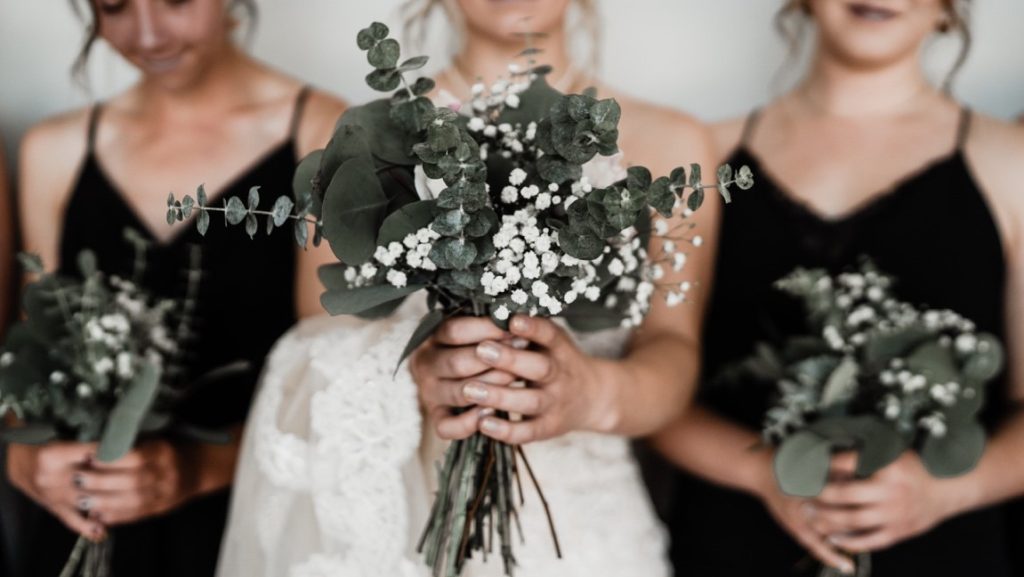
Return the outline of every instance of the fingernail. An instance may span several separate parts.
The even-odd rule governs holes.
[[[529,340],[519,337],[512,339],[510,344],[514,348],[518,350],[524,350],[528,348],[530,344]]]
[[[502,420],[495,418],[486,418],[482,420],[480,427],[483,431],[494,434],[500,434],[504,432],[507,425]]]
[[[500,358],[501,352],[497,346],[491,343],[485,342],[477,346],[477,355],[483,360],[489,362],[495,362]]]
[[[530,321],[528,317],[519,315],[513,318],[510,325],[513,330],[520,332],[525,332],[529,330],[530,326]]]
[[[485,401],[488,396],[488,392],[486,388],[475,384],[468,384],[463,387],[462,394],[468,400],[478,402]]]
[[[850,575],[854,575],[855,571],[853,564],[847,561],[840,564],[839,569],[843,574]]]
[[[478,417],[483,418],[493,416],[496,412],[494,408],[487,407],[479,410]]]
[[[813,504],[809,503],[804,503],[801,507],[801,511],[806,519],[812,519],[816,516],[817,512],[816,508]]]

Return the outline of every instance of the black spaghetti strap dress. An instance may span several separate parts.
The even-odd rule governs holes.
[[[187,344],[187,369],[196,376],[238,360],[248,361],[253,369],[243,375],[222,380],[204,389],[180,408],[187,422],[221,430],[245,422],[261,366],[275,341],[296,322],[295,299],[296,246],[291,234],[257,235],[253,241],[238,227],[225,227],[215,217],[205,237],[199,236],[194,223],[180,223],[176,234],[168,242],[158,242],[99,162],[92,144],[102,108],[96,106],[90,121],[87,154],[66,208],[60,243],[60,271],[75,275],[76,255],[86,247],[96,252],[102,271],[127,277],[132,271],[133,252],[123,238],[124,228],[133,228],[152,242],[143,284],[156,295],[180,298],[186,293],[186,276],[193,247],[200,247],[202,272],[194,326],[195,338]],[[229,505],[229,491],[225,490],[193,501],[166,515],[113,529],[113,577],[213,577]],[[222,189],[210,195],[211,205],[236,194],[244,199],[252,185],[267,191],[289,191],[297,160],[295,137],[308,91],[305,87],[296,98],[289,136],[249,166]],[[47,512],[32,502],[25,529],[22,570],[23,577],[57,577],[77,537]]]
[[[905,301],[955,310],[975,321],[980,329],[1003,337],[1005,268],[1002,240],[986,199],[973,178],[962,148],[972,116],[963,110],[955,149],[839,219],[825,219],[786,193],[747,145],[757,115],[752,115],[742,143],[728,161],[733,166],[750,165],[758,183],[723,211],[714,287],[704,333],[702,382],[706,383],[726,367],[750,355],[758,341],[771,341],[802,332],[805,316],[799,304],[772,289],[772,283],[798,267],[823,267],[835,273],[856,265],[860,255],[870,256],[883,271],[897,278],[896,294]],[[672,559],[678,576],[732,577],[816,575],[819,566],[779,527],[758,499],[681,473],[673,510],[667,515],[673,540]],[[993,507],[954,517],[923,535],[873,555],[873,577],[1001,577],[1014,574],[1009,563],[1012,550],[1024,544],[1010,544],[1004,507]],[[703,406],[732,421],[758,431],[771,399],[766,387],[715,387],[704,385],[698,395]],[[1009,406],[1006,381],[993,382],[982,421],[990,431],[1000,423]]]

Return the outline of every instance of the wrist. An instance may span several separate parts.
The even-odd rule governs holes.
[[[977,470],[959,477],[948,479],[936,479],[939,487],[937,500],[942,508],[943,519],[947,519],[975,509],[982,505],[984,492],[982,488],[979,476]]]
[[[750,452],[751,457],[745,475],[741,475],[738,479],[739,488],[752,496],[764,501],[778,493],[779,489],[774,470],[774,449],[766,447],[758,447]]]
[[[622,382],[630,382],[621,374],[623,370],[621,364],[598,358],[589,358],[586,361],[589,368],[586,378],[590,386],[586,388],[589,401],[585,404],[588,408],[589,415],[584,424],[584,429],[589,431],[607,434],[619,433],[622,427],[623,419],[622,404],[619,397],[619,388]]]

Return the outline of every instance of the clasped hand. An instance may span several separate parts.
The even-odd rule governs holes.
[[[574,430],[605,430],[614,419],[614,408],[608,399],[602,377],[603,360],[590,357],[581,352],[566,332],[550,320],[518,315],[511,320],[509,332],[502,331],[487,318],[455,318],[444,323],[432,338],[413,355],[409,368],[419,386],[420,397],[440,437],[451,440],[466,438],[478,431],[494,439],[512,444],[522,444],[556,437]],[[512,419],[500,418],[498,414],[512,414]],[[528,388],[515,384],[529,382]]]

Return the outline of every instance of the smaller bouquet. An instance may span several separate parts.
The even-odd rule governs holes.
[[[950,310],[922,310],[893,297],[891,290],[894,281],[865,260],[857,271],[833,276],[822,270],[799,269],[776,284],[779,289],[803,301],[809,315],[810,335],[793,337],[779,347],[760,345],[756,354],[742,365],[739,372],[772,383],[777,389],[777,402],[766,413],[763,431],[764,443],[777,447],[773,468],[781,488],[786,494],[808,498],[817,496],[826,486],[833,452],[852,450],[858,453],[856,476],[865,479],[894,461],[907,450],[917,451],[929,473],[936,477],[952,477],[967,473],[979,462],[987,435],[977,419],[984,400],[985,384],[998,375],[1003,365],[1003,347],[994,336],[977,333],[974,323]],[[870,559],[862,555],[858,563],[861,576],[867,574]]]
[[[199,278],[198,270],[190,270],[188,297],[182,302],[156,298],[139,286],[145,267],[146,242],[131,230],[125,235],[136,251],[133,279],[106,276],[99,270],[95,253],[82,251],[77,260],[81,280],[44,273],[40,258],[23,254],[19,258],[28,272],[40,275],[38,281],[26,286],[23,305],[26,319],[12,329],[0,352],[0,418],[12,415],[18,423],[4,428],[0,421],[0,441],[37,445],[56,440],[98,443],[97,459],[104,462],[116,461],[132,448],[140,434],[176,434],[210,442],[226,442],[226,436],[175,421],[173,408],[184,396],[185,389],[173,385],[185,375],[181,365],[182,343],[188,339]],[[99,543],[80,537],[61,575],[74,575],[77,569],[87,577],[109,575],[110,540]],[[211,373],[206,380],[245,368],[238,364]],[[198,269],[198,248],[192,262]]]

